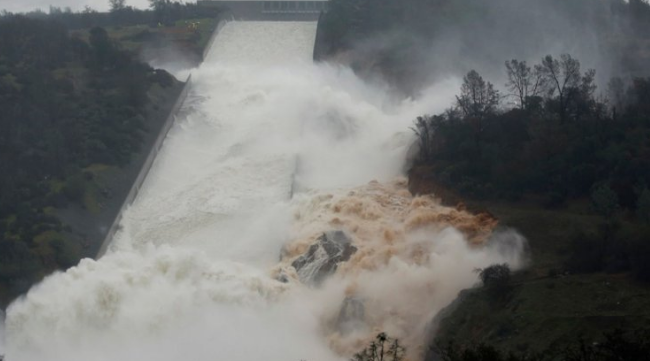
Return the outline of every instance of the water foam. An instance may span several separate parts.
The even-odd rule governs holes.
[[[394,101],[385,90],[359,81],[349,69],[310,62],[316,24],[298,22],[230,23],[223,28],[205,63],[194,74],[195,83],[183,116],[173,128],[135,204],[127,211],[121,229],[106,255],[98,261],[86,260],[64,273],[52,275],[7,310],[8,360],[175,360],[180,359],[205,360],[338,360],[358,350],[373,333],[383,330],[403,339],[411,350],[421,345],[426,323],[461,290],[476,284],[474,269],[500,261],[520,265],[520,239],[513,235],[491,236],[494,220],[443,207],[430,197],[411,197],[401,179],[406,153],[414,139],[410,127],[415,116],[438,110],[452,100],[456,81],[434,85],[421,100]],[[323,232],[335,229],[348,232],[359,251],[320,288],[311,288],[291,278],[286,284],[275,278],[282,269],[292,276],[289,264]],[[341,305],[352,297],[361,300],[365,310],[363,320],[344,333],[340,328]],[[506,253],[498,239],[511,240]]]

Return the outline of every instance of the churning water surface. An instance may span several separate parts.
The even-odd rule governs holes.
[[[86,260],[64,273],[54,274],[9,307],[7,315],[7,361],[36,360],[135,360],[327,361],[347,358],[381,330],[402,339],[416,359],[424,342],[429,321],[463,289],[476,284],[474,269],[501,261],[520,267],[523,240],[514,233],[500,234],[481,247],[494,225],[462,211],[443,207],[431,198],[410,196],[403,177],[406,154],[413,141],[412,120],[418,115],[441,110],[440,105],[448,104],[455,89],[449,83],[434,85],[421,100],[393,100],[383,88],[364,83],[345,67],[312,63],[316,24],[312,22],[230,22],[222,29],[204,64],[194,71],[192,91],[134,205],[126,212],[121,229],[106,255],[98,261]],[[291,263],[311,246],[324,231],[343,230],[358,251],[319,287],[303,283]],[[352,299],[361,310],[350,324],[342,307]]]

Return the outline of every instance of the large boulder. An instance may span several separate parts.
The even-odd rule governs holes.
[[[325,233],[311,246],[307,252],[296,259],[292,264],[296,270],[301,281],[306,284],[318,286],[329,276],[335,272],[339,263],[348,261],[357,250],[352,244],[351,239],[342,231],[331,231]]]

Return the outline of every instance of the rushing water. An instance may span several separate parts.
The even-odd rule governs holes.
[[[7,310],[7,360],[138,360],[327,361],[347,358],[381,329],[403,340],[416,358],[429,320],[461,291],[477,282],[473,269],[501,261],[521,266],[521,239],[515,234],[501,234],[486,246],[479,246],[490,234],[493,222],[439,205],[431,198],[410,196],[401,177],[407,152],[414,139],[410,127],[416,115],[440,110],[439,104],[448,104],[455,88],[454,82],[433,87],[421,101],[392,101],[384,90],[360,81],[346,68],[311,63],[316,24],[304,22],[233,22],[224,26],[206,62],[195,72],[192,92],[135,204],[128,210],[114,244],[100,261],[85,260],[65,273],[52,275]],[[303,285],[291,265],[324,231],[343,230],[359,250],[319,288]],[[342,327],[341,306],[353,298],[364,313],[352,326]],[[288,283],[277,281],[280,274]]]

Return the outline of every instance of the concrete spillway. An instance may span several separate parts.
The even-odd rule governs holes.
[[[7,361],[139,360],[330,361],[348,358],[380,328],[417,349],[428,321],[460,291],[476,282],[475,268],[507,261],[516,268],[519,257],[518,248],[507,254],[501,248],[471,249],[462,234],[437,221],[451,218],[469,224],[473,216],[440,206],[431,199],[412,198],[401,179],[405,155],[414,137],[409,128],[416,115],[433,112],[432,103],[448,104],[451,94],[440,91],[449,87],[448,83],[432,89],[428,101],[394,101],[381,89],[362,82],[347,68],[313,64],[311,60],[316,27],[313,22],[229,22],[221,31],[203,65],[193,72],[193,87],[179,119],[170,132],[134,204],[125,212],[121,227],[104,258],[82,261],[78,267],[50,277],[9,308],[7,315]],[[325,232],[334,229],[345,232],[358,251],[315,289],[303,283],[290,265]],[[341,309],[352,297],[357,308],[355,323],[340,331]]]
[[[291,190],[297,150],[291,145],[299,140],[302,117],[286,116],[290,94],[280,94],[272,82],[287,76],[286,72],[310,67],[315,34],[315,23],[309,22],[267,23],[261,22],[228,23],[221,31],[202,68],[197,71],[192,91],[186,103],[185,116],[172,130],[139,198],[127,216],[125,223],[125,240],[118,239],[116,244],[143,244],[196,243],[200,249],[208,247],[217,249],[220,256],[226,256],[230,239],[219,240],[213,235],[228,232],[234,237],[242,232],[241,220],[257,219],[256,212],[266,212],[266,208],[288,200]],[[285,86],[289,89],[295,85],[288,81]]]

